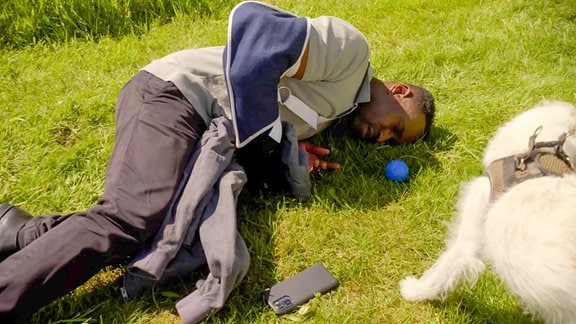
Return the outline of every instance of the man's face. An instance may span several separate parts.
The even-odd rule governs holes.
[[[371,102],[359,104],[359,111],[353,122],[353,126],[359,136],[366,140],[381,143],[401,144],[413,142],[420,138],[423,134],[426,125],[425,116],[416,103],[415,94],[407,85],[390,84],[388,88],[379,80],[371,82]]]

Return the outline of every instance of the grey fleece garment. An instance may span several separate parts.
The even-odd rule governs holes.
[[[234,150],[232,124],[225,118],[218,118],[213,120],[209,128],[204,134],[188,166],[185,184],[177,203],[166,216],[150,250],[145,250],[138,254],[128,267],[124,282],[125,297],[129,297],[142,289],[142,285],[147,279],[149,283],[165,281],[177,275],[195,270],[199,266],[207,262],[210,272],[207,278],[196,283],[198,289],[175,305],[184,323],[195,323],[201,320],[212,311],[220,309],[233,289],[245,275],[249,267],[249,256],[247,248],[237,229],[236,205],[238,196],[246,180],[245,172],[233,159]]]

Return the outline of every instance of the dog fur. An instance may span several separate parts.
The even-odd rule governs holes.
[[[446,248],[437,261],[418,279],[412,275],[400,281],[400,292],[404,299],[417,302],[439,300],[444,300],[453,288],[464,282],[473,285],[488,263],[512,294],[517,295],[526,312],[547,323],[576,323],[576,175],[571,173],[561,176],[545,176],[524,181],[510,188],[496,201],[490,202],[491,186],[487,176],[479,176],[466,183],[460,191],[456,214],[450,228]],[[527,152],[529,138],[539,126],[544,126],[535,141],[556,141],[564,132],[573,132],[576,128],[576,107],[570,103],[555,101],[546,101],[518,115],[498,129],[484,152],[483,164],[485,168],[492,162],[498,159]],[[576,135],[567,136],[565,145],[576,146]]]

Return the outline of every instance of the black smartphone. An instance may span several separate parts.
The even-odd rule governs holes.
[[[339,283],[337,279],[321,264],[316,264],[293,276],[282,281],[274,285],[268,290],[263,293],[264,299],[273,309],[278,315],[286,313],[292,310],[298,306],[308,301],[314,297],[315,293],[325,293],[338,287]]]

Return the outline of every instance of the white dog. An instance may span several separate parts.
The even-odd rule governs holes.
[[[536,319],[541,319],[548,323],[576,323],[576,177],[572,163],[576,161],[576,107],[566,102],[546,101],[520,114],[499,129],[485,150],[483,164],[485,169],[495,171],[473,179],[462,187],[455,219],[451,226],[446,249],[432,267],[426,271],[421,278],[407,277],[400,282],[400,291],[403,298],[413,301],[444,300],[451,290],[464,281],[474,284],[487,262],[512,293],[518,296],[526,311]],[[544,170],[545,175],[537,177],[529,176],[514,183],[506,184],[510,164],[502,161],[515,161],[513,176],[523,176],[522,172]],[[562,172],[548,172],[559,165]]]

